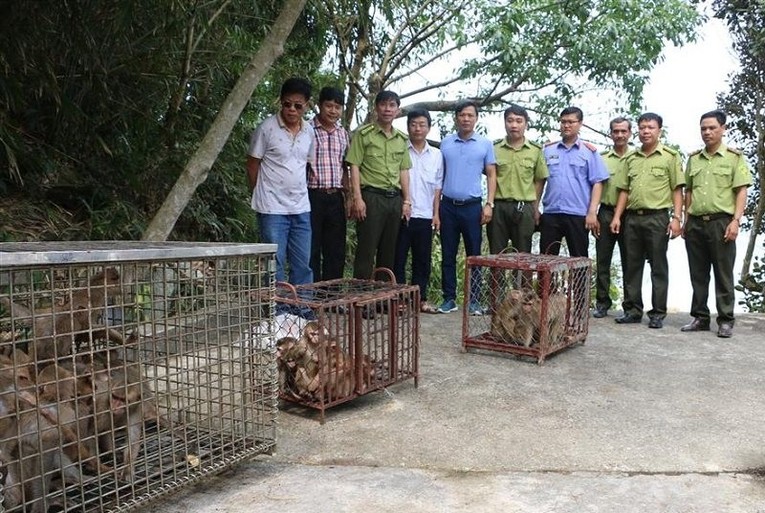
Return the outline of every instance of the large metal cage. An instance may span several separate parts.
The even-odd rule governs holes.
[[[411,378],[418,384],[419,338],[419,287],[395,284],[391,271],[380,269],[377,273],[388,274],[389,281],[342,279],[314,283],[295,287],[283,283],[276,290],[276,340],[281,399],[318,410],[323,424],[325,409]]]
[[[467,257],[464,296],[465,305],[473,302],[474,310],[483,309],[484,316],[470,316],[467,307],[463,313],[463,349],[481,349],[535,357],[540,365],[550,355],[577,343],[584,343],[588,333],[589,321],[589,295],[592,264],[589,258],[519,253],[505,253],[496,255]]]
[[[278,388],[274,348],[268,339],[249,336],[254,325],[273,327],[274,245],[246,244],[107,242],[0,244],[0,486],[0,511],[43,513],[50,511],[114,512],[134,509],[157,497],[210,476],[274,447]]]

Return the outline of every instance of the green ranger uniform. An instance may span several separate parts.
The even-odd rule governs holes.
[[[669,271],[667,258],[669,211],[673,204],[673,191],[685,184],[680,157],[675,150],[659,144],[651,154],[647,155],[641,150],[636,150],[626,157],[624,166],[613,179],[617,188],[628,192],[628,201],[622,224],[623,245],[625,249],[624,268],[624,314],[639,317],[643,315],[642,285],[644,265],[647,259],[651,265],[652,293],[652,309],[647,313],[650,318],[665,319],[667,310],[668,278]]]
[[[691,154],[686,169],[687,190],[692,194],[684,231],[693,294],[690,315],[708,323],[710,318],[710,312],[707,304],[711,267],[715,277],[715,292],[718,323],[734,323],[734,288],[733,271],[736,255],[735,241],[724,241],[724,235],[735,211],[735,199],[737,188],[751,185],[751,179],[747,163],[739,150],[721,145],[715,153],[710,155],[704,149]]]
[[[630,152],[621,157],[612,150],[600,152],[606,164],[610,176],[609,180],[603,182],[603,188],[601,196],[601,203],[598,213],[598,220],[600,227],[600,236],[596,240],[596,308],[607,310],[613,305],[610,294],[611,277],[610,273],[614,248],[618,242],[622,263],[622,274],[624,274],[625,251],[623,245],[623,239],[620,234],[613,234],[609,227],[613,219],[614,209],[618,198],[619,190],[614,184],[614,177],[626,164],[626,159]]]
[[[493,144],[497,165],[497,187],[494,201],[495,205],[491,221],[487,224],[487,235],[491,253],[496,254],[507,248],[509,239],[513,249],[520,252],[530,253],[532,237],[535,229],[533,204],[538,200],[534,182],[548,178],[549,172],[542,151],[542,147],[536,143],[526,140],[519,149],[512,148],[505,138]]]
[[[357,221],[357,234],[358,242],[354,265],[354,278],[370,279],[374,266],[393,269],[398,229],[401,221],[402,205],[400,177],[401,171],[411,168],[411,161],[408,150],[408,137],[402,132],[392,127],[392,133],[388,136],[376,123],[362,125],[353,136],[346,159],[348,163],[359,167],[362,198],[366,205],[366,218],[362,221]]]

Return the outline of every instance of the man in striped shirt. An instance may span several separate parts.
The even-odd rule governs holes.
[[[338,123],[343,110],[344,93],[335,87],[324,87],[319,94],[319,113],[311,122],[315,135],[315,160],[309,167],[308,180],[308,192],[311,208],[312,237],[310,266],[313,271],[314,281],[330,280],[343,277],[346,246],[346,216],[344,200],[344,194],[350,194],[347,170],[344,159],[349,143],[349,133]]]

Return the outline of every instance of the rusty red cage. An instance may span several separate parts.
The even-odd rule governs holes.
[[[481,349],[535,357],[540,365],[547,356],[579,342],[584,343],[588,333],[591,262],[589,258],[531,254],[527,253],[508,253],[504,254],[468,257],[466,261],[464,304],[472,304],[472,308],[463,310],[463,328],[462,339],[463,349]],[[483,315],[469,315],[478,311]]]
[[[319,410],[322,424],[326,409],[354,398],[412,378],[418,385],[419,331],[419,315],[420,299],[418,286],[396,285],[387,269],[391,281],[339,279],[292,287],[286,283],[276,289],[275,340],[281,399]]]

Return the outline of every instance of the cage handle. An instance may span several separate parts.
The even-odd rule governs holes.
[[[287,282],[279,281],[278,280],[275,284],[276,289],[277,288],[281,287],[286,289],[292,293],[293,299],[297,300],[298,299],[297,292],[296,288],[291,284]]]
[[[391,284],[395,285],[397,284],[395,276],[391,269],[384,267],[379,267],[374,269],[372,274],[373,278],[379,273],[386,274],[387,274],[388,277]]]

